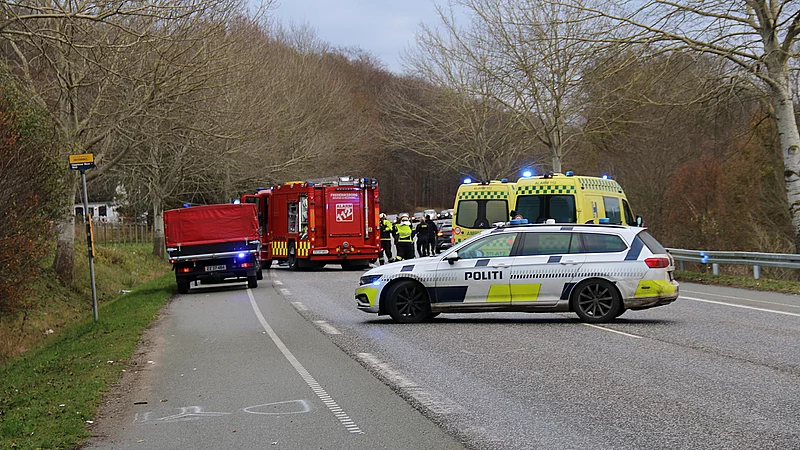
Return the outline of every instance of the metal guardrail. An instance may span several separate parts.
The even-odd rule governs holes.
[[[694,262],[706,264],[712,264],[712,270],[715,275],[719,275],[719,264],[745,265],[752,266],[755,279],[760,279],[760,266],[800,269],[800,254],[763,253],[755,252],[703,251],[667,248],[667,249],[674,259],[680,263],[680,270],[684,270],[683,262]]]

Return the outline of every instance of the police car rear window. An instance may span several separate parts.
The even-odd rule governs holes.
[[[639,237],[653,254],[664,254],[668,252],[648,231],[642,231],[636,236]]]
[[[628,247],[620,237],[616,235],[593,233],[582,233],[584,249],[585,253],[604,253],[619,252],[627,250]]]

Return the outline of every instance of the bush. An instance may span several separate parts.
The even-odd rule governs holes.
[[[34,106],[18,82],[4,67],[0,67],[0,175],[0,208],[2,215],[0,234],[0,315],[11,314],[31,306],[25,304],[25,292],[36,275],[40,260],[48,251],[52,236],[54,222],[65,209],[63,193],[66,167],[66,162],[59,159],[59,141],[52,121],[45,111]]]

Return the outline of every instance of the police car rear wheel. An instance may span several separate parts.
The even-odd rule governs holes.
[[[431,319],[430,303],[424,288],[419,284],[408,280],[404,280],[395,284],[388,293],[387,298],[387,310],[394,321],[401,323],[416,323]]]
[[[588,280],[576,286],[573,296],[573,308],[582,321],[592,323],[600,323],[612,320],[621,314],[622,306],[622,302],[619,294],[615,287],[608,281],[600,279]]]

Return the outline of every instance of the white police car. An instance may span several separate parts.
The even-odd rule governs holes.
[[[488,312],[496,311],[517,312],[575,312],[582,321],[595,323],[613,320],[628,309],[637,310],[669,304],[678,297],[678,283],[673,279],[674,261],[662,245],[643,228],[614,225],[585,225],[539,224],[535,225],[508,225],[484,231],[437,256],[397,262],[372,269],[363,275],[355,294],[358,308],[369,313],[388,314],[397,322],[418,322],[427,320],[441,313]]]

